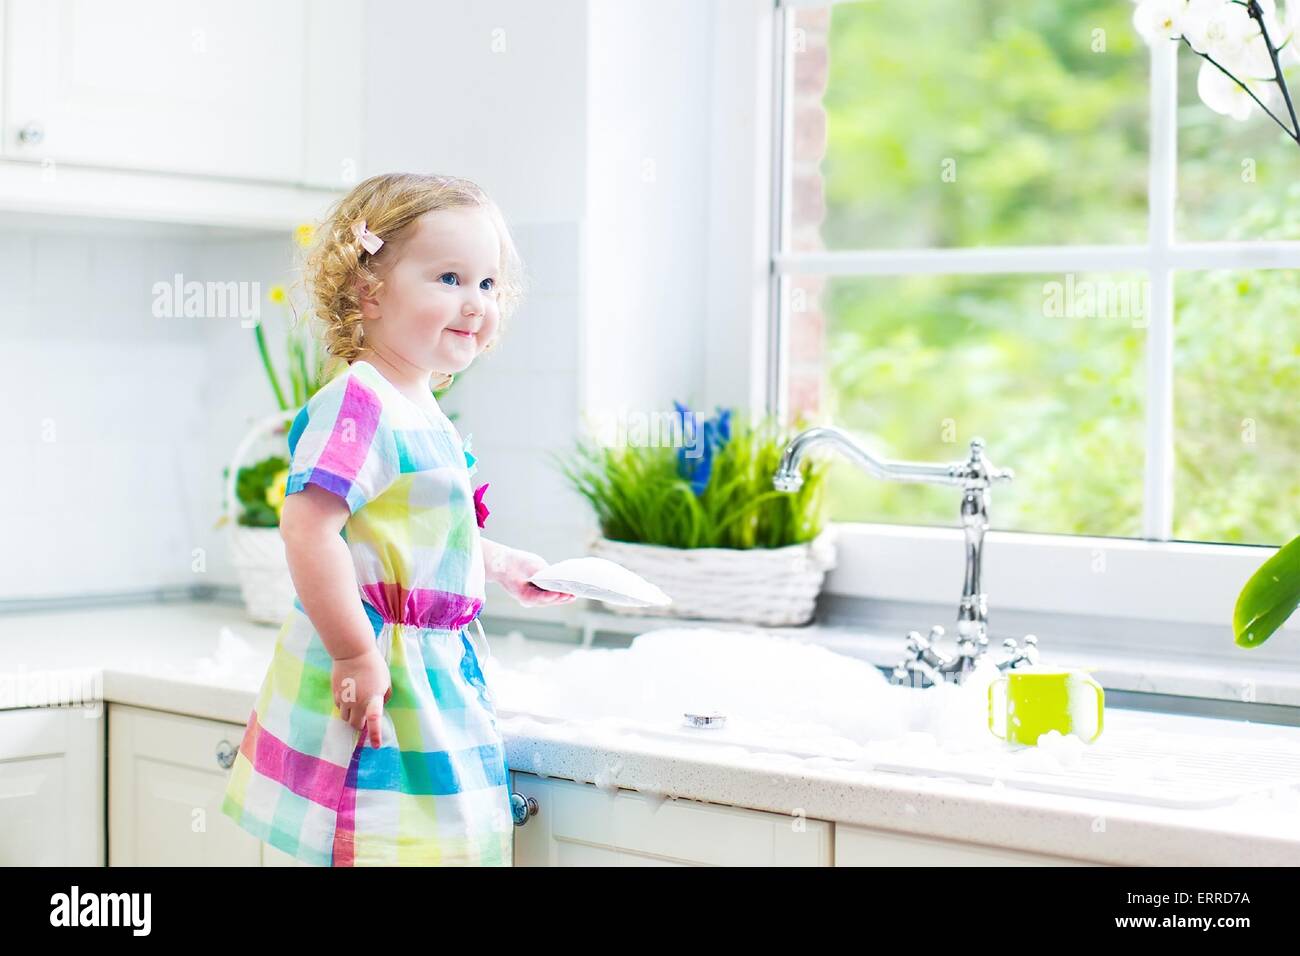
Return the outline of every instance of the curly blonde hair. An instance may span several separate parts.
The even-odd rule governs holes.
[[[408,173],[390,173],[367,178],[332,206],[315,235],[305,263],[304,276],[326,354],[326,379],[370,350],[364,339],[358,287],[381,288],[383,265],[400,254],[399,249],[418,218],[428,212],[459,207],[478,207],[490,216],[501,238],[501,271],[496,283],[500,323],[498,333],[484,351],[493,348],[523,296],[525,279],[523,265],[506,222],[499,208],[476,183],[457,177]],[[364,220],[367,230],[382,238],[383,246],[373,254],[366,250],[352,228]],[[448,372],[431,385],[437,392],[450,385],[455,377]]]

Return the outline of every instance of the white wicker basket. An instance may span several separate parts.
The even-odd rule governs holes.
[[[772,626],[805,624],[811,621],[826,572],[835,566],[836,554],[830,527],[811,542],[774,549],[677,548],[616,541],[597,536],[589,543],[589,553],[621,564],[663,589],[674,601],[666,607],[630,607],[604,605],[616,613],[735,621]]]
[[[258,623],[281,624],[292,608],[295,593],[279,528],[257,528],[240,525],[237,520],[238,510],[236,483],[238,472],[254,446],[268,436],[280,431],[293,418],[297,410],[276,413],[255,424],[239,443],[229,467],[226,485],[225,506],[225,519],[229,529],[230,554],[238,576],[242,596],[248,618]]]

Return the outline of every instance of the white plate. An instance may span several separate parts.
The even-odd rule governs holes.
[[[669,605],[673,600],[655,585],[613,561],[591,556],[562,560],[538,571],[529,580],[542,589],[574,594],[581,597],[618,605],[640,607]]]

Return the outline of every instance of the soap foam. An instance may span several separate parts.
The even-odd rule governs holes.
[[[627,648],[580,649],[558,657],[539,657],[496,669],[492,682],[500,709],[614,728],[618,723],[680,728],[684,715],[719,712],[727,716],[725,731],[700,730],[701,740],[716,732],[722,744],[729,733],[832,753],[843,752],[848,760],[851,746],[894,739],[909,750],[961,751],[1001,746],[987,727],[987,687],[1000,673],[991,659],[983,659],[962,685],[944,683],[925,689],[892,685],[876,666],[810,643],[758,631],[667,627],[637,636]]]

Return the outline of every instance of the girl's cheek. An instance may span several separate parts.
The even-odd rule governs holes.
[[[452,296],[448,295],[445,284],[441,289],[434,285],[424,299],[427,308],[430,313],[439,315],[447,311],[452,303]]]

